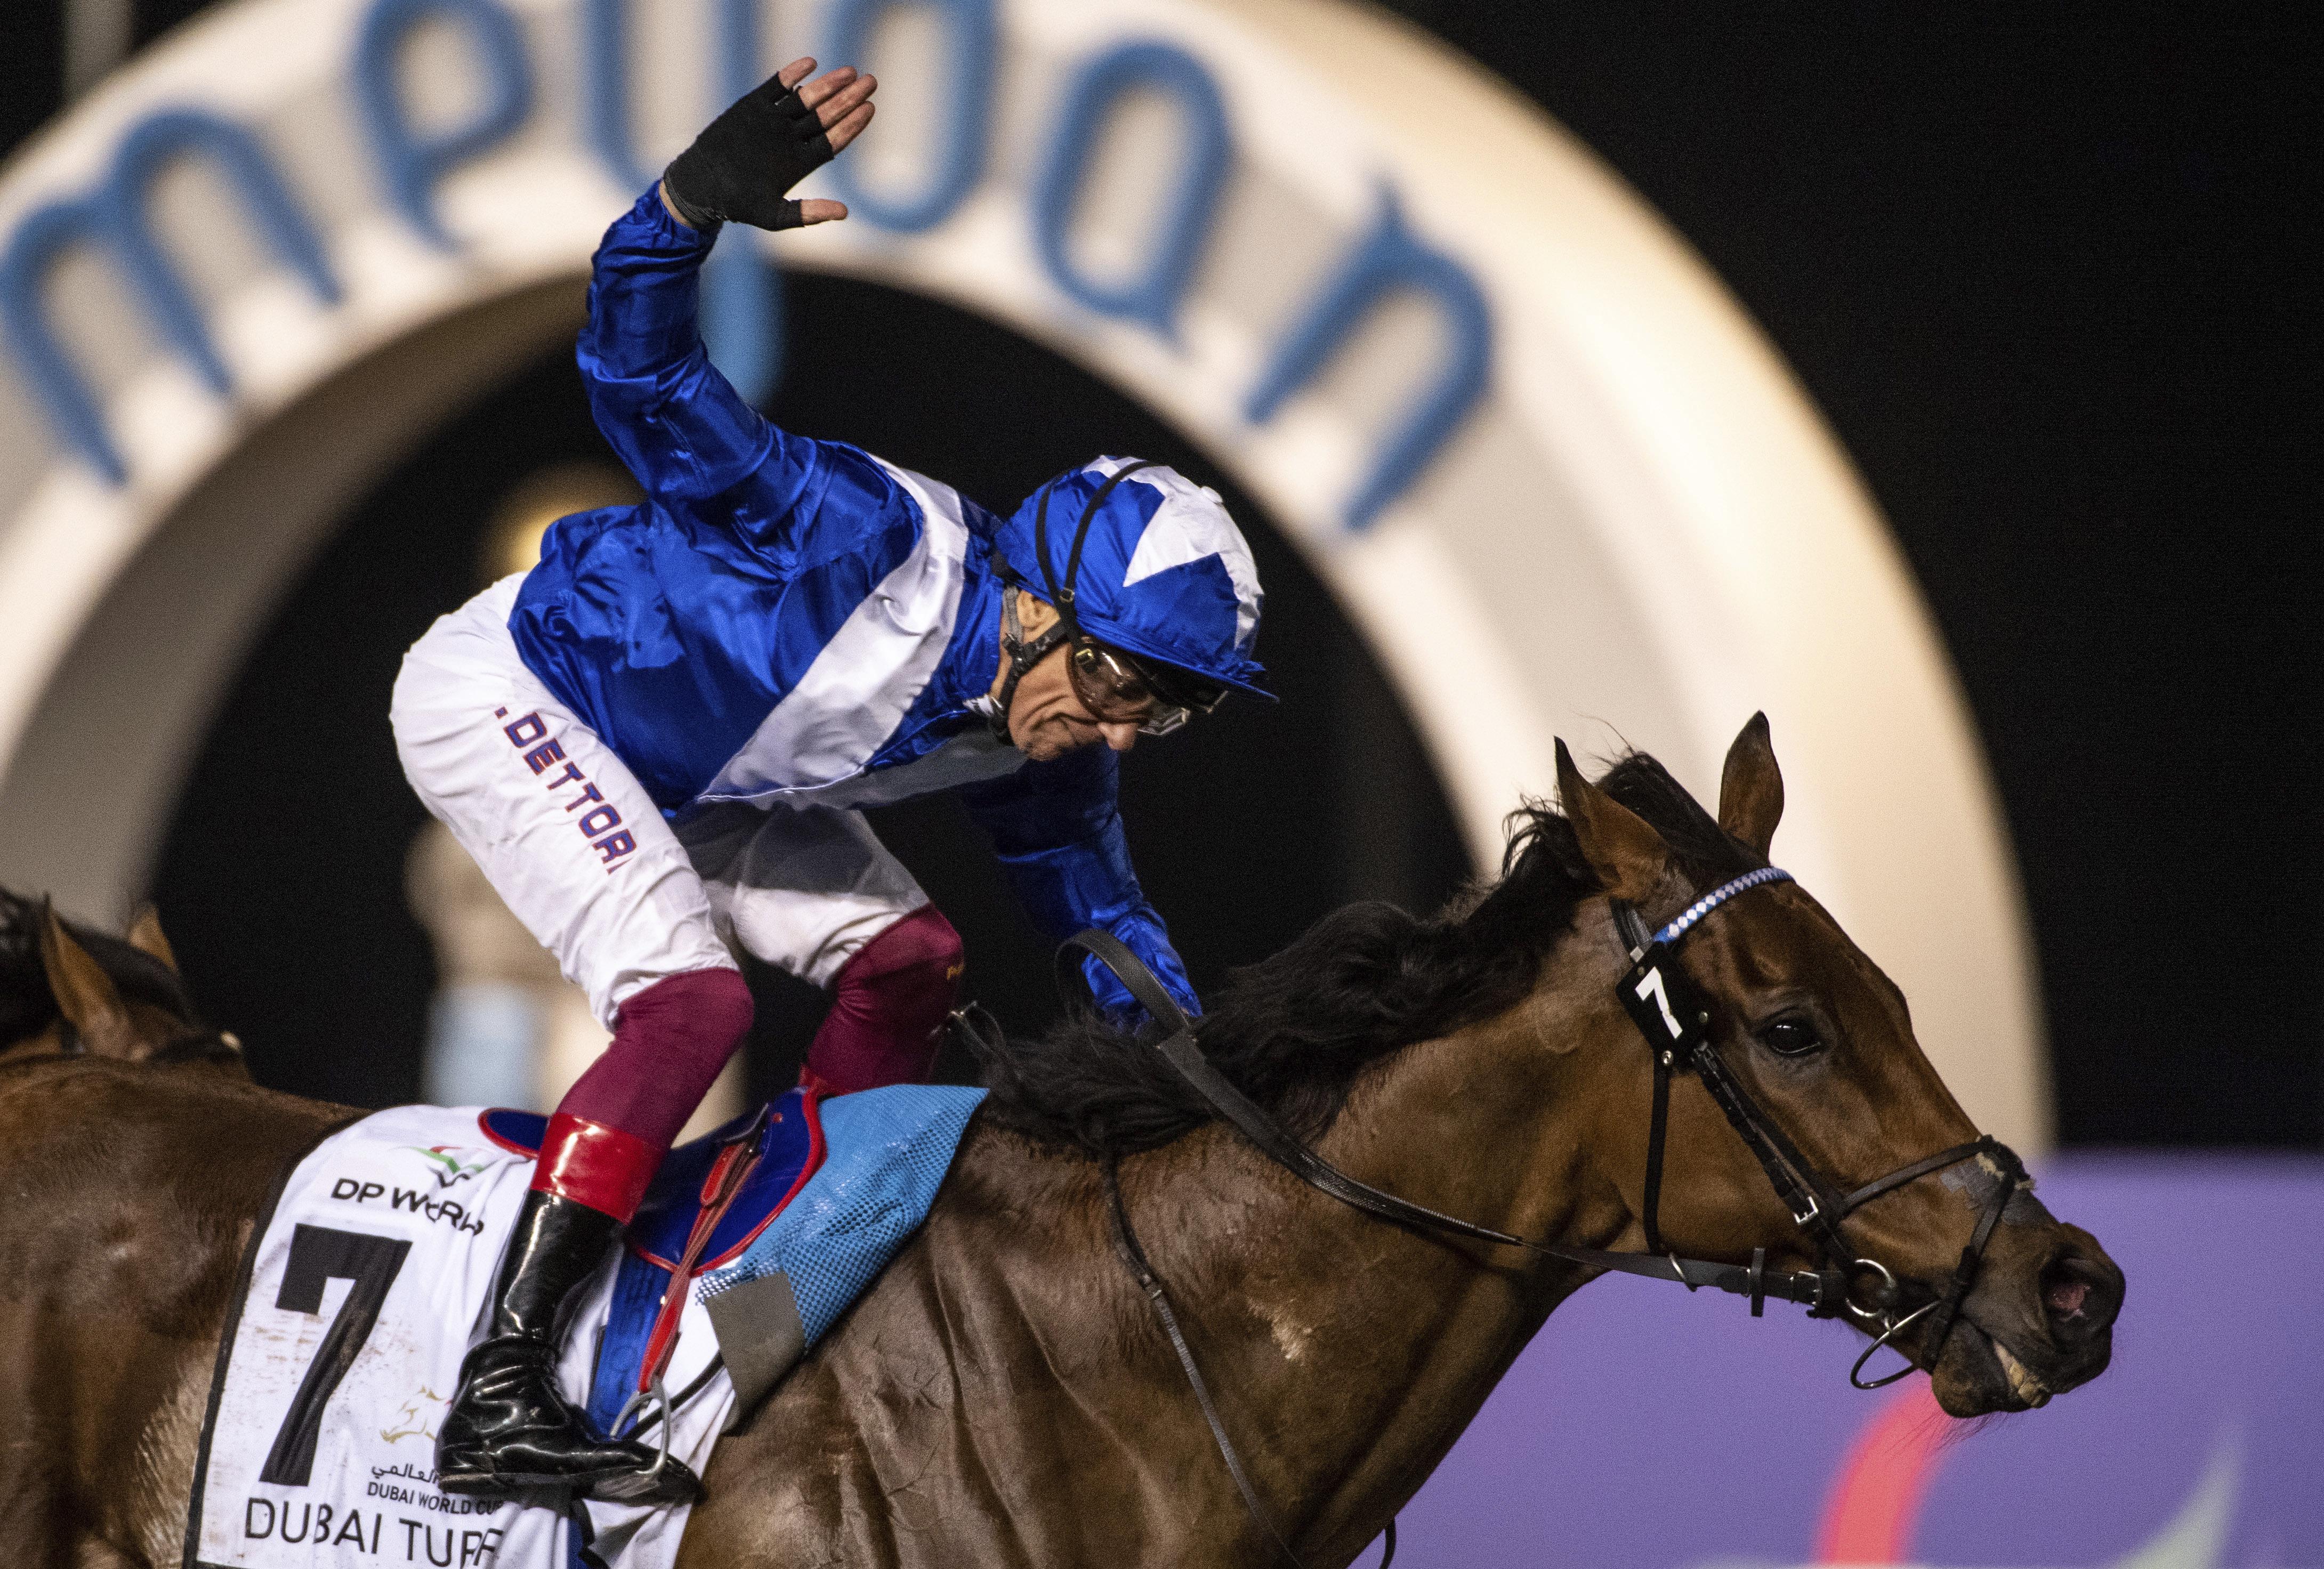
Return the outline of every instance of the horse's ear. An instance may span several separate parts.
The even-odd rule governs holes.
[[[126,940],[131,946],[158,960],[174,974],[180,973],[173,951],[164,933],[156,907],[149,902],[140,907],[126,934]]]
[[[1650,825],[1583,778],[1562,738],[1554,743],[1560,803],[1574,830],[1579,845],[1608,895],[1637,903],[1647,900],[1666,873],[1669,861],[1667,845]]]
[[[78,1036],[84,1048],[94,1055],[124,1057],[138,1056],[136,1033],[127,1009],[113,982],[97,961],[70,934],[50,904],[44,901],[40,929],[40,948],[45,976],[61,1013]]]
[[[1783,780],[1772,746],[1767,716],[1760,711],[1745,725],[1731,745],[1723,768],[1718,818],[1720,827],[1766,859],[1783,811],[1784,798]]]

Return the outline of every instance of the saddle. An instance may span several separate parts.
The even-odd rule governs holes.
[[[625,1235],[628,1252],[667,1273],[675,1269],[706,1204],[706,1184],[722,1154],[749,1136],[749,1169],[711,1232],[696,1263],[697,1271],[719,1268],[738,1259],[822,1164],[825,1149],[819,1097],[804,1086],[673,1150],[665,1158]],[[540,1113],[493,1108],[478,1117],[482,1131],[496,1146],[527,1157],[537,1157],[549,1119]]]

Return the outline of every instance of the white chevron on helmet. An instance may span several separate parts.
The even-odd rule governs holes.
[[[1230,577],[1237,600],[1236,647],[1247,650],[1255,633],[1264,599],[1255,563],[1247,543],[1214,490],[1196,485],[1168,466],[1156,466],[1135,470],[1125,483],[1147,485],[1163,493],[1164,500],[1139,539],[1124,577],[1125,587],[1167,569],[1217,556]],[[1088,466],[1091,470],[1110,475],[1127,460],[1108,457]]]

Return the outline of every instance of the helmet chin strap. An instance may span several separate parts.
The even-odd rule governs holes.
[[[1062,616],[1047,630],[1028,641],[1018,618],[1016,603],[1020,586],[1010,581],[1003,586],[1001,648],[1010,660],[988,722],[996,739],[1004,745],[1015,745],[1009,719],[1015,692],[1022,678],[1072,634],[1067,620]]]
[[[1002,648],[1010,659],[990,722],[994,735],[1004,744],[1015,744],[1009,725],[1009,713],[1018,684],[1029,670],[1059,644],[1080,633],[1076,611],[1074,585],[1084,548],[1093,520],[1107,495],[1133,472],[1154,466],[1148,460],[1135,460],[1117,470],[1100,485],[1082,512],[1069,549],[1063,584],[1059,583],[1049,558],[1047,522],[1047,499],[1055,481],[1041,489],[1036,517],[1035,550],[1037,564],[1047,586],[1047,600],[1059,618],[1051,627],[1028,641],[1024,637],[1016,614],[1015,600],[1020,584],[1010,572],[1004,582]]]

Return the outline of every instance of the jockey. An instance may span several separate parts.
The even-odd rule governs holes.
[[[609,1046],[558,1106],[498,1278],[489,1317],[439,1430],[436,1464],[444,1491],[492,1500],[558,1494],[642,1503],[690,1499],[699,1483],[636,1442],[599,1439],[555,1387],[562,1306],[599,1266],[671,1142],[749,1028],[752,1006],[729,945],[829,989],[834,1001],[807,1057],[807,1077],[831,1094],[925,1077],[962,968],[960,937],[868,827],[861,808],[950,789],[989,836],[1028,914],[1052,937],[1102,927],[1136,951],[1184,1007],[1196,1007],[1184,968],[1133,873],[1117,808],[1117,754],[1255,684],[1261,595],[1249,549],[1214,493],[1157,465],[1106,457],[1050,480],[1003,521],[945,485],[847,446],[781,431],[745,403],[707,360],[695,324],[697,268],[725,219],[774,229],[844,217],[841,203],[786,199],[795,182],[850,142],[871,118],[873,79],[843,68],[801,88],[814,62],[799,60],[726,110],[607,233],[597,254],[578,356],[597,423],[647,493],[641,503],[565,517],[545,538],[540,563],[438,621],[405,658],[392,716],[406,775],[613,1032]],[[1136,1006],[1109,971],[1087,969],[1099,1004],[1124,1013]]]

